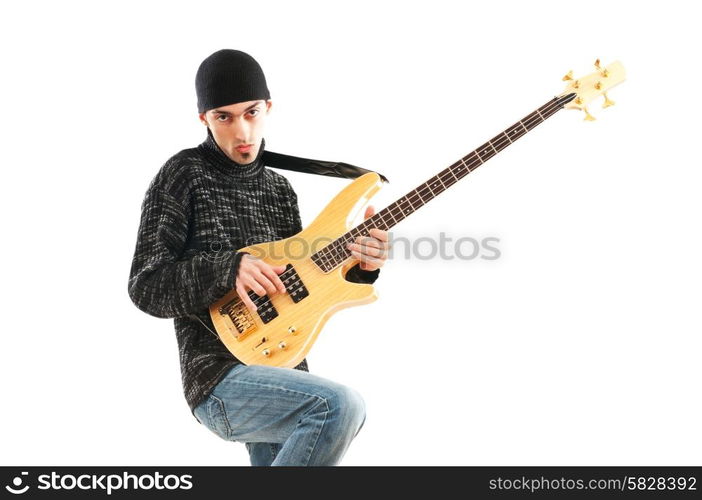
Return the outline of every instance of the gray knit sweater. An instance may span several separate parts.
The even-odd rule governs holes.
[[[206,140],[196,147],[182,150],[167,160],[152,180],[146,192],[141,208],[141,216],[128,284],[128,294],[139,310],[160,318],[173,318],[179,351],[182,381],[185,398],[192,412],[232,366],[240,363],[213,333],[214,329],[208,310],[208,306],[234,288],[241,253],[235,250],[253,244],[287,238],[301,231],[302,227],[296,194],[286,177],[264,166],[261,157],[265,147],[264,138],[256,160],[248,164],[240,164],[232,160],[221,150],[209,130]],[[357,264],[346,275],[346,280],[362,283],[373,283],[381,271],[363,271]],[[307,363],[304,359],[296,368],[307,371]],[[194,315],[208,326],[211,333]]]

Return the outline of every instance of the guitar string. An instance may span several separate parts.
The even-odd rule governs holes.
[[[543,110],[539,108],[518,123],[524,124],[525,120],[527,125],[523,125],[527,132],[531,131],[530,127],[535,120],[537,125],[545,121],[545,118],[540,117],[539,113],[543,112],[549,114],[546,118],[550,118],[561,105],[557,97],[556,100],[549,101],[545,106]],[[473,166],[480,166],[485,160],[480,159],[479,154],[474,150],[471,154],[475,154],[476,158],[468,162],[463,162],[470,173],[474,170]],[[293,267],[285,271],[279,275],[283,284],[286,288],[289,281],[295,276]],[[259,296],[252,300],[253,304],[258,307],[270,299],[268,297],[265,293],[263,296]],[[428,185],[425,183],[420,191],[415,190],[414,193],[416,193],[419,198],[423,198],[426,188],[433,194]],[[504,133],[500,134],[500,141],[509,141],[507,145],[511,144],[511,140]],[[462,179],[462,177],[454,182],[444,187],[448,188]],[[495,142],[500,149],[499,152],[503,150],[502,143]],[[412,206],[415,199],[408,197],[408,200]],[[449,169],[455,166],[457,166],[458,162],[456,162],[450,166]],[[525,133],[516,138],[518,139],[527,134]],[[353,229],[357,229],[366,224],[365,223]],[[328,246],[335,245],[332,241]],[[505,130],[511,130],[509,129],[517,126],[515,125]],[[488,160],[497,154],[497,153],[489,157]],[[371,221],[370,217],[366,222]],[[462,158],[459,162],[463,161]],[[335,242],[340,240],[336,239]],[[324,251],[323,248],[320,252]],[[504,140],[501,136],[504,136]],[[349,233],[354,230],[352,229]],[[293,274],[288,275],[289,273]],[[538,121],[536,121],[538,117]],[[391,209],[390,213],[392,213]]]
[[[510,130],[517,130],[520,125],[527,131],[522,134],[517,136],[515,140],[521,138],[528,132],[532,130],[532,125],[537,125],[549,118],[561,107],[563,95],[554,99],[532,113],[519,122],[508,128],[500,134],[494,142],[492,140],[488,141],[490,145],[496,152],[485,160],[480,157],[477,149],[465,157],[472,155],[476,157],[466,162],[462,158],[445,169],[449,175],[443,174],[441,172],[433,177],[437,177],[445,189],[451,186],[464,177],[457,178],[452,170],[461,163],[468,169],[469,173],[476,169],[472,167],[475,167],[480,165],[502,151],[505,147],[513,142],[509,137],[506,132]],[[343,243],[349,242],[348,238],[341,236],[328,245],[319,252],[323,257],[332,259],[340,257],[339,252]],[[428,181],[403,198],[416,210],[414,205],[418,198],[423,201],[426,194],[430,193],[436,196],[430,186]],[[381,211],[357,227],[352,229],[346,234],[352,236],[356,234],[361,234],[362,230],[367,229],[367,225],[375,223],[380,219],[380,222],[384,222],[384,216]],[[399,222],[394,215],[402,215],[403,209],[397,210],[401,205],[402,201],[398,206],[390,209],[387,213],[391,215],[395,221],[395,224]],[[542,113],[548,116],[538,119],[537,113]],[[495,144],[499,148],[498,152],[494,147]],[[490,150],[486,147],[483,152]],[[447,181],[453,181],[446,185]],[[448,176],[448,180],[443,178]],[[536,124],[532,123],[536,120]],[[397,200],[394,204],[398,204]],[[344,260],[349,257],[347,255]]]

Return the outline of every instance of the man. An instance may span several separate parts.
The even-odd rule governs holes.
[[[207,139],[197,147],[182,150],[167,160],[151,181],[144,198],[137,241],[129,279],[129,295],[138,308],[155,317],[173,318],[179,349],[184,395],[195,418],[222,439],[246,443],[252,465],[337,465],[366,419],[363,398],[353,389],[309,373],[305,359],[294,369],[265,366],[246,366],[236,359],[217,337],[207,307],[234,288],[249,309],[256,309],[247,292],[252,289],[257,295],[287,293],[278,275],[285,269],[236,250],[252,244],[291,237],[302,230],[296,194],[286,177],[265,167],[261,159],[265,147],[264,124],[272,105],[263,70],[249,54],[225,48],[212,54],[201,63],[196,76],[199,118],[207,128]],[[374,283],[387,256],[388,244],[387,232],[373,227],[369,236],[348,247],[359,263],[345,275],[348,281]],[[373,206],[367,207],[365,218],[374,215]]]

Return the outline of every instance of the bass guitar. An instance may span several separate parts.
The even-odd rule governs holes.
[[[349,282],[345,278],[346,272],[358,262],[346,247],[358,236],[368,236],[371,227],[388,230],[455,184],[501,151],[562,109],[578,109],[585,112],[585,120],[595,120],[586,107],[595,97],[604,96],[603,108],[613,104],[605,92],[625,80],[625,70],[619,61],[602,68],[598,59],[595,63],[596,71],[584,77],[573,79],[572,71],[562,78],[568,82],[564,91],[483,144],[355,227],[351,224],[367,202],[382,187],[378,173],[370,172],[357,178],[335,196],[309,226],[294,236],[284,239],[252,245],[240,249],[274,266],[285,266],[285,271],[279,275],[288,293],[258,296],[254,291],[247,291],[258,310],[249,311],[234,289],[210,306],[209,312],[218,336],[230,352],[243,363],[287,367],[294,367],[306,357],[326,322],[335,312],[348,307],[369,303],[377,299],[374,285]]]

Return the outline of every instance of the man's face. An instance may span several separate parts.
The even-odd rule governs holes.
[[[219,107],[199,114],[200,120],[210,128],[216,142],[229,158],[241,164],[251,163],[258,154],[263,136],[265,119],[273,103],[269,100],[258,100],[238,103]],[[246,145],[251,145],[247,150],[241,147]]]

